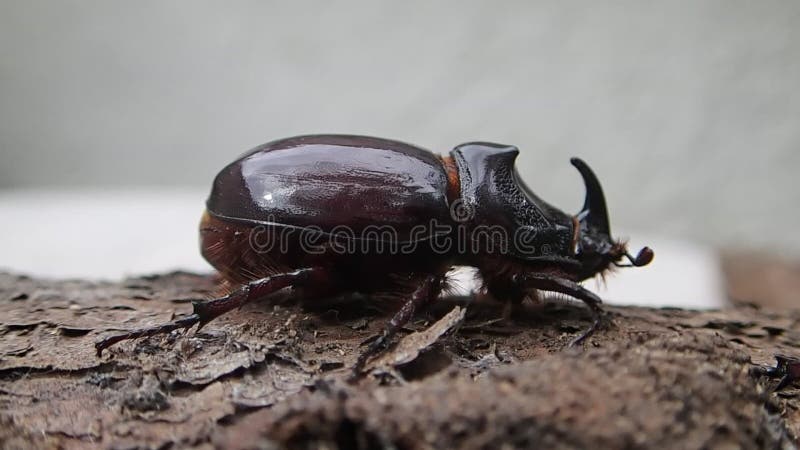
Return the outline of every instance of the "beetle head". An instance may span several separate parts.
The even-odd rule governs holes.
[[[643,247],[635,257],[628,253],[625,242],[614,240],[611,236],[608,214],[603,191],[598,179],[586,163],[578,158],[572,158],[571,162],[578,170],[583,178],[586,188],[586,195],[583,209],[575,216],[576,232],[574,245],[575,256],[580,263],[579,279],[588,278],[607,269],[612,264],[619,267],[637,267],[646,265],[653,259],[654,253],[649,247]],[[624,258],[628,258],[629,264],[619,263]]]

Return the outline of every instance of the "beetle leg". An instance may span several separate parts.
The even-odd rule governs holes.
[[[387,323],[385,329],[379,337],[370,343],[369,347],[361,354],[353,368],[354,375],[358,376],[361,372],[368,359],[383,349],[390,339],[405,325],[410,321],[414,314],[418,309],[436,298],[438,295],[443,277],[439,275],[428,275],[423,278],[421,283],[413,292],[409,298]]]
[[[577,283],[573,281],[545,274],[526,273],[514,277],[516,281],[526,286],[538,289],[566,294],[582,301],[588,306],[591,312],[593,321],[591,326],[570,344],[574,346],[582,343],[583,341],[594,333],[601,323],[603,310],[601,306],[602,300],[595,294]]]
[[[103,350],[120,341],[168,333],[174,330],[183,328],[187,329],[198,323],[198,331],[206,324],[216,318],[253,300],[261,298],[289,286],[299,286],[313,282],[323,282],[328,279],[329,272],[322,268],[305,268],[291,272],[276,274],[249,282],[225,296],[208,301],[193,301],[193,314],[162,325],[138,329],[105,338],[94,344],[99,357]]]
[[[521,305],[522,303],[529,294],[529,289],[518,283],[512,282],[510,278],[499,278],[487,283],[486,289],[492,297],[503,304],[501,316],[502,320],[507,320],[511,317],[515,307]]]

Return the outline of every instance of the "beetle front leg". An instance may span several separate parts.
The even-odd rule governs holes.
[[[121,341],[168,333],[177,329],[187,329],[198,323],[198,331],[207,323],[231,310],[238,308],[253,300],[259,299],[286,287],[307,285],[311,283],[324,283],[330,279],[329,271],[323,268],[305,268],[290,272],[277,274],[252,281],[222,297],[207,301],[193,301],[193,314],[162,325],[138,329],[105,338],[94,344],[99,357],[103,350]]]
[[[592,314],[593,323],[589,328],[571,343],[571,345],[578,345],[594,333],[601,323],[603,310],[601,306],[602,301],[597,295],[575,282],[570,280],[545,274],[527,273],[513,276],[515,281],[527,287],[566,294],[582,301],[588,306]]]
[[[370,344],[368,348],[361,354],[353,368],[354,375],[358,376],[369,358],[379,352],[398,331],[411,320],[414,314],[419,308],[432,301],[438,296],[440,290],[443,277],[439,275],[428,275],[423,278],[421,283],[413,292],[409,298],[388,322],[382,334]]]

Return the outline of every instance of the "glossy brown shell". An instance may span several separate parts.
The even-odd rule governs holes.
[[[399,241],[428,238],[430,233],[411,232],[415,226],[426,225],[433,219],[442,223],[449,221],[449,209],[446,196],[448,179],[441,159],[430,151],[398,141],[364,136],[340,135],[308,135],[274,141],[253,149],[223,169],[216,177],[207,204],[208,213],[222,220],[303,228],[317,227],[324,232],[338,232],[344,227],[357,236],[363,236],[367,227],[389,226],[396,231]]]

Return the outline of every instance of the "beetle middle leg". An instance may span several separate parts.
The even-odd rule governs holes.
[[[402,306],[387,323],[383,332],[378,338],[371,342],[368,348],[360,355],[353,368],[354,375],[359,375],[369,358],[379,352],[400,329],[411,320],[415,312],[423,306],[434,300],[439,294],[444,277],[441,275],[426,275]]]
[[[486,291],[496,300],[502,302],[503,306],[501,318],[505,321],[510,318],[515,308],[521,305],[526,298],[530,296],[530,289],[526,289],[522,284],[512,282],[509,278],[502,277],[495,278],[486,283]]]
[[[330,273],[327,269],[318,267],[300,269],[290,272],[275,274],[246,283],[239,288],[224,296],[208,301],[193,301],[193,311],[191,315],[161,325],[133,330],[125,333],[104,338],[95,344],[98,356],[100,356],[103,350],[121,341],[168,333],[177,329],[187,329],[197,324],[199,330],[210,321],[232,310],[240,307],[251,301],[262,298],[288,286],[297,287],[314,283],[323,283],[330,282]]]
[[[592,325],[572,342],[571,345],[577,345],[581,343],[595,332],[601,323],[603,310],[601,306],[602,300],[595,294],[574,281],[546,274],[527,273],[514,276],[514,281],[519,283],[527,287],[566,294],[583,301],[590,309],[592,316]]]

